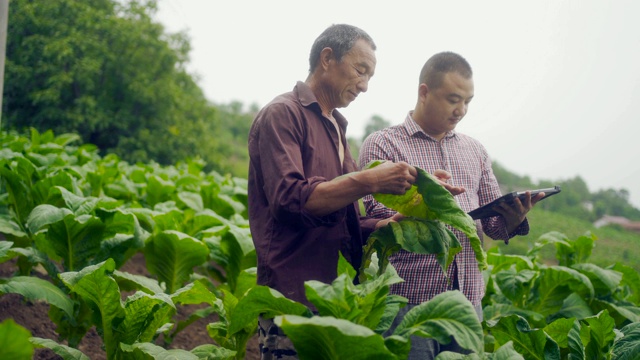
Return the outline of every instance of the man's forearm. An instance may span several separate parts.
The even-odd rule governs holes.
[[[305,210],[315,216],[324,216],[336,211],[356,201],[366,195],[372,193],[372,188],[369,181],[367,181],[367,175],[362,172],[355,172],[341,176],[330,181],[319,184],[314,190],[305,204]]]

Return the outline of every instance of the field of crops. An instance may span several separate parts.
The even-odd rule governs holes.
[[[459,291],[446,292],[414,308],[391,337],[383,335],[406,299],[388,294],[390,285],[401,280],[392,267],[376,260],[375,243],[366,250],[371,261],[360,272],[360,283],[352,283],[357,271],[341,258],[337,277],[331,285],[312,281],[306,283],[307,299],[317,307],[319,314],[267,287],[256,285],[256,257],[248,225],[246,180],[203,171],[203,163],[196,159],[172,166],[127,163],[112,155],[102,157],[92,144],[77,145],[77,135],[32,132],[29,138],[10,133],[0,134],[0,176],[2,183],[0,210],[0,231],[6,239],[0,242],[0,263],[12,261],[17,270],[0,278],[0,296],[10,295],[49,305],[48,317],[56,326],[56,338],[34,337],[28,330],[10,319],[0,322],[0,342],[5,358],[32,359],[35,349],[46,348],[65,359],[87,359],[78,346],[94,328],[105,359],[152,358],[199,359],[247,359],[247,342],[255,337],[258,314],[274,318],[292,340],[302,359],[406,359],[413,334],[447,342],[453,337],[473,354],[466,358],[507,359],[637,359],[640,353],[640,272],[622,263],[594,264],[590,259],[594,246],[595,236],[546,232],[533,241],[533,245],[522,254],[501,254],[498,246],[486,252],[475,246],[485,279],[484,321],[479,321],[473,307]],[[202,319],[214,319],[198,330],[211,338],[210,343],[186,349],[170,346],[187,327],[202,326]],[[128,272],[125,266],[133,257],[142,257],[146,266],[144,274]],[[552,265],[540,260],[540,252],[552,252],[558,261]],[[450,253],[455,253],[456,239],[432,239],[444,243]],[[372,241],[383,239],[401,247],[401,241],[378,234]],[[198,309],[185,318],[180,309],[194,306]],[[443,354],[438,359],[459,359],[461,355]],[[413,226],[428,226],[418,218]]]

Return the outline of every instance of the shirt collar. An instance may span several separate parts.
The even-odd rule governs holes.
[[[403,125],[406,130],[411,136],[415,136],[418,134],[422,134],[427,137],[436,140],[424,131],[417,123],[412,116],[413,111],[408,111],[405,121]],[[445,134],[444,138],[449,138],[457,136],[455,130],[451,130]]]
[[[312,110],[322,117],[322,112],[319,104],[315,95],[309,86],[309,85],[302,81],[298,81],[295,86],[294,91],[301,105]],[[338,124],[344,129],[346,129],[348,122],[344,116],[335,108],[332,113]]]

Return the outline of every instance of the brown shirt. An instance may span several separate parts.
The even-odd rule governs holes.
[[[304,292],[304,281],[316,280],[330,284],[337,276],[337,263],[339,250],[358,269],[360,262],[363,242],[373,229],[377,219],[360,218],[357,202],[324,217],[314,216],[303,209],[308,198],[318,184],[358,169],[350,153],[345,135],[347,121],[337,110],[332,113],[339,127],[337,129],[328,118],[323,116],[319,104],[307,84],[299,81],[292,91],[278,96],[261,110],[252,124],[248,140],[250,160],[248,184],[249,222],[258,260],[258,283],[276,289],[288,298],[309,305]],[[341,138],[344,149],[344,163],[339,161],[339,142]]]

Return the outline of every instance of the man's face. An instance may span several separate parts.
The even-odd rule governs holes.
[[[376,62],[375,53],[368,42],[364,40],[358,40],[351,50],[342,57],[341,61],[332,61],[333,66],[329,69],[328,76],[333,89],[330,99],[335,108],[345,107],[355,100],[361,92],[366,92],[368,88],[368,83],[375,71]]]
[[[424,97],[425,121],[426,133],[439,139],[447,132],[453,130],[466,114],[468,109],[469,104],[474,95],[474,85],[472,77],[468,79],[455,72],[449,72],[444,75],[442,84],[439,88],[426,90]],[[427,87],[423,83],[421,86]]]

